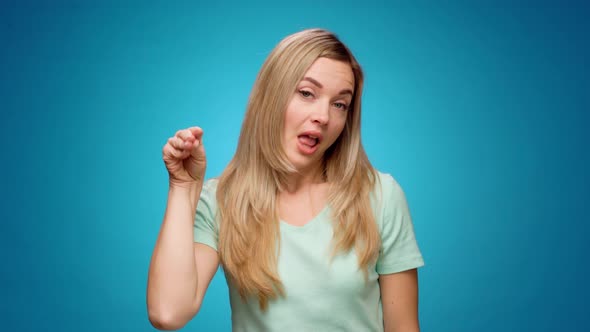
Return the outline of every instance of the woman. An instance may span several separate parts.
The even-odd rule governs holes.
[[[170,181],[167,208],[149,271],[147,298],[150,322],[158,329],[177,329],[183,326],[198,312],[207,288],[219,265],[223,267],[229,286],[233,331],[419,331],[417,268],[423,265],[403,191],[392,177],[373,169],[361,145],[360,128],[363,75],[359,65],[347,47],[327,30],[311,29],[288,36],[275,47],[262,67],[252,91],[235,156],[219,179],[204,180],[206,163],[202,129],[194,127],[179,131],[164,145],[163,154]]]

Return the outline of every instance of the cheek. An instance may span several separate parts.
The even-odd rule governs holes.
[[[328,147],[334,144],[342,133],[344,128],[344,123],[336,125],[330,129],[330,136],[329,143]]]
[[[293,120],[289,113],[290,112],[285,113],[285,114],[283,126],[283,134],[284,136],[288,136],[292,129]]]
[[[297,104],[292,102],[287,109],[284,116],[284,127],[286,131],[289,131],[301,124],[302,118],[302,113]]]
[[[293,122],[293,116],[294,112],[292,102],[287,108],[284,114],[283,127],[284,129],[288,129],[289,125]]]
[[[337,122],[336,120],[334,131],[336,136],[338,137],[344,129],[347,119],[347,114],[339,114],[337,118],[336,116]]]

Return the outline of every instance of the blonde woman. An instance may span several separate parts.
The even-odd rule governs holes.
[[[169,190],[166,212],[150,265],[147,294],[149,319],[157,329],[179,329],[198,313],[206,290],[219,265],[223,267],[229,287],[233,331],[419,331],[417,268],[423,265],[403,191],[391,176],[377,171],[371,165],[361,144],[360,128],[363,79],[361,68],[348,48],[332,33],[318,28],[299,32],[284,38],[270,54],[261,68],[250,97],[235,156],[218,179],[204,180],[206,162],[202,128],[194,127],[178,131],[163,147],[163,158],[169,173]]]

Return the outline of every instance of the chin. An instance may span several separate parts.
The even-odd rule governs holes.
[[[316,165],[319,161],[314,158],[299,155],[297,156],[288,156],[288,159],[290,163],[294,166],[296,170],[300,171],[301,170],[307,169]]]
[[[304,169],[308,167],[312,164],[311,162],[302,160],[298,158],[297,159],[289,158],[290,163],[294,166],[295,169],[300,170]]]

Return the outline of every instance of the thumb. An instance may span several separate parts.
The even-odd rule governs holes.
[[[201,139],[196,140],[193,144],[193,146],[191,150],[191,157],[192,157],[198,161],[204,160],[205,156],[205,152],[202,140],[202,136]]]

